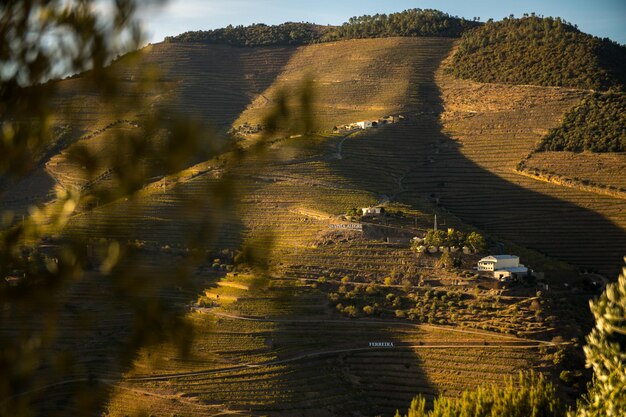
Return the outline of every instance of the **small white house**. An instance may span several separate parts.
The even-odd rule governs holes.
[[[377,122],[371,121],[367,120],[369,121],[361,121],[356,123],[357,126],[362,129],[366,129],[371,128],[375,126],[377,126]]]
[[[512,255],[493,255],[482,258],[478,263],[478,271],[492,271],[519,266],[519,257]]]
[[[384,213],[384,208],[380,207],[367,207],[361,209],[362,213],[363,216],[376,215],[378,215]]]
[[[481,259],[478,263],[478,271],[488,271],[493,272],[494,278],[504,281],[528,275],[530,269],[519,263],[519,257],[512,255],[492,255]]]

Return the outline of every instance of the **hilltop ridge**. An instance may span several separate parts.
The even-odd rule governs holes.
[[[449,72],[460,78],[481,82],[494,82],[516,84],[529,84],[547,86],[559,86],[599,90],[617,89],[622,91],[626,83],[626,47],[613,42],[607,38],[603,39],[581,32],[576,26],[559,18],[540,17],[533,15],[520,18],[506,18],[498,22],[490,21],[474,30],[464,33],[452,63],[448,68]]]
[[[278,25],[270,26],[263,24],[255,24],[248,26],[234,26],[230,25],[225,28],[205,31],[189,31],[176,36],[165,38],[165,42],[196,42],[216,44],[225,44],[244,47],[284,45],[303,45],[315,43],[352,39],[391,37],[458,37],[465,31],[480,25],[477,20],[468,20],[447,14],[437,10],[429,9],[410,9],[399,13],[368,15],[353,17],[340,26],[324,26],[311,23],[299,23],[289,22]]]

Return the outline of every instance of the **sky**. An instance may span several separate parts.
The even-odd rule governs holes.
[[[350,17],[366,14],[390,13],[412,8],[428,8],[437,9],[450,14],[471,19],[476,16],[485,21],[491,18],[498,20],[511,14],[519,17],[526,13],[535,12],[539,15],[559,17],[578,25],[581,31],[600,37],[607,37],[622,44],[626,44],[626,0],[432,0],[426,1],[384,0],[170,0],[163,6],[145,8],[139,13],[150,43],[161,42],[165,36],[175,35],[192,30],[208,30],[233,25],[258,23],[277,24],[289,21],[304,21],[321,24],[341,24]]]

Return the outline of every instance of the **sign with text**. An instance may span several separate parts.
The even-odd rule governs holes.
[[[359,223],[344,223],[340,224],[331,224],[330,227],[331,229],[340,230],[348,230],[359,231],[363,231],[363,225]]]

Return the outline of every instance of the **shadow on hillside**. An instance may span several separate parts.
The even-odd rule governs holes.
[[[621,266],[626,249],[626,231],[609,219],[592,210],[552,196],[528,189],[506,180],[483,168],[463,155],[458,142],[443,133],[439,118],[443,110],[441,91],[434,81],[435,68],[429,68],[427,74],[421,73],[416,76],[412,88],[419,98],[406,123],[384,128],[360,138],[358,142],[345,141],[343,160],[331,162],[331,166],[344,178],[348,178],[359,188],[381,195],[394,195],[397,201],[422,207],[426,201],[436,204],[439,212],[449,212],[493,235],[511,241],[582,268],[594,268],[614,278]],[[604,204],[616,207],[623,203],[619,200],[589,194],[581,198],[602,199]]]
[[[86,239],[113,238],[142,245],[141,255],[113,281],[95,271],[87,272],[84,278],[63,290],[54,344],[45,347],[44,355],[32,381],[23,381],[15,390],[19,395],[9,400],[32,406],[38,415],[90,415],[83,410],[92,410],[92,415],[100,415],[112,391],[110,384],[120,380],[123,374],[131,370],[136,352],[120,354],[136,343],[132,330],[145,325],[147,332],[154,323],[148,317],[136,316],[138,306],[151,304],[173,310],[173,314],[184,314],[186,306],[197,300],[199,286],[186,287],[179,276],[194,243],[211,235],[215,240],[209,248],[240,248],[244,238],[244,226],[236,216],[234,206],[224,206],[225,216],[215,209],[214,203],[220,197],[204,195],[202,175],[172,189],[140,196],[139,202],[120,200],[81,214],[70,221],[70,234]],[[162,44],[154,47],[147,60],[165,71],[158,87],[176,84],[180,99],[171,105],[182,113],[191,115],[222,128],[228,127],[255,97],[269,87],[294,52],[296,48],[230,48],[221,46],[191,45],[168,46]],[[135,69],[127,67],[123,58],[117,64],[122,82],[134,82]],[[47,193],[52,185],[48,178],[30,177],[24,181],[33,181]],[[15,317],[24,321],[20,330],[37,329],[39,318],[30,323],[30,318]],[[213,226],[221,222],[221,227],[208,231],[205,227],[207,217]],[[183,207],[183,200],[192,202],[190,206]],[[142,336],[151,341],[149,333]],[[157,96],[165,91],[156,91]],[[134,296],[119,296],[123,293]]]
[[[201,293],[217,279],[214,272],[208,273],[215,258],[221,258],[227,263],[224,247],[240,247],[244,226],[230,217],[212,230],[214,242],[200,252],[200,258],[192,260],[189,241],[204,235],[202,229],[205,223],[197,219],[177,219],[184,211],[170,211],[164,216],[173,215],[169,222],[137,221],[131,226],[125,223],[113,227],[83,231],[93,237],[99,234],[131,242],[140,241],[140,248],[134,250],[109,276],[101,274],[97,269],[91,269],[64,291],[60,298],[54,341],[44,348],[44,355],[35,372],[32,384],[26,382],[16,390],[20,394],[13,399],[29,404],[36,411],[36,415],[58,416],[71,415],[100,415],[116,391],[114,387],[126,372],[134,371],[134,362],[141,351],[136,348],[144,343],[157,344],[162,332],[175,333],[174,347],[188,338],[183,326],[177,330],[174,318],[184,316]],[[45,325],[45,321],[26,319],[19,327],[22,332]],[[205,272],[195,270],[199,262]],[[120,211],[131,214],[127,206]],[[176,355],[174,361],[185,361]],[[216,241],[229,242],[223,246]],[[16,315],[15,321],[25,319]],[[73,233],[84,233],[74,228]],[[160,239],[158,244],[152,239]]]
[[[146,64],[156,66],[162,73],[162,78],[158,81],[161,86],[175,85],[174,94],[166,101],[162,103],[165,107],[207,122],[227,131],[232,124],[252,102],[256,96],[262,93],[272,85],[296,51],[295,47],[238,48],[221,45],[208,45],[200,43],[161,43],[154,46],[144,60]]]
[[[285,284],[264,292],[273,298],[267,301],[274,313],[264,318],[273,321],[275,328],[265,335],[267,348],[280,361],[286,361],[278,371],[259,382],[259,388],[248,392],[225,380],[225,388],[237,392],[237,401],[229,405],[235,409],[242,408],[253,415],[288,416],[302,416],[314,409],[314,416],[361,415],[367,416],[384,415],[394,415],[397,409],[405,410],[418,392],[431,401],[436,396],[436,390],[422,366],[423,361],[407,341],[407,335],[414,335],[412,330],[392,326],[395,322],[364,318],[351,319],[329,308],[326,294],[313,289],[294,284],[295,280],[286,277]],[[262,391],[269,386],[276,398],[267,400]],[[393,343],[393,347],[380,346]]]

